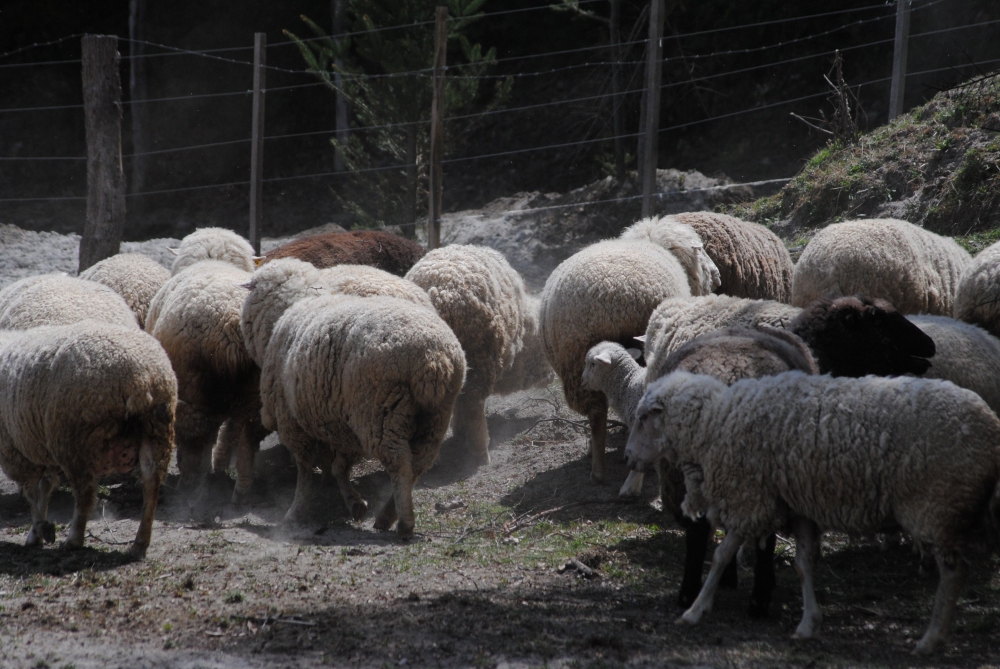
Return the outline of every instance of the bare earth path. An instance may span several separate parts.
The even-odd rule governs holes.
[[[936,575],[920,575],[919,560],[906,545],[883,553],[875,544],[828,537],[817,581],[826,617],[820,638],[806,643],[790,640],[801,607],[790,547],[779,542],[778,592],[769,621],[748,620],[749,569],[742,569],[739,591],[723,591],[706,623],[696,628],[674,626],[683,547],[681,533],[656,510],[654,476],[647,477],[646,499],[633,504],[618,501],[617,485],[591,486],[584,436],[554,388],[490,401],[494,464],[471,475],[448,470],[450,443],[416,495],[418,538],[408,544],[372,529],[370,520],[354,526],[333,488],[319,488],[309,525],[287,530],[277,524],[292,497],[295,475],[281,447],[266,448],[259,457],[253,501],[246,509],[226,504],[233,481],[221,476],[198,501],[181,499],[170,488],[164,493],[148,558],[129,563],[116,542],[129,542],[137,525],[140,497],[131,480],[104,488],[85,550],[24,549],[27,509],[6,480],[0,494],[0,667],[413,667],[818,666],[999,666],[1000,589],[997,560],[978,550],[947,650],[925,661],[908,654],[928,619]],[[360,491],[374,507],[387,496],[388,478],[376,464],[356,472]],[[619,456],[624,439],[619,433],[610,439],[610,480],[618,484],[626,475]],[[56,522],[65,523],[71,514],[72,495],[60,490],[52,508]],[[566,562],[583,562],[585,575]]]

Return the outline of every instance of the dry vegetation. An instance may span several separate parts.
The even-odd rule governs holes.
[[[166,489],[147,560],[128,562],[118,545],[135,533],[140,494],[130,481],[104,487],[85,550],[24,549],[27,510],[8,484],[0,500],[0,666],[22,667],[187,666],[571,666],[590,667],[687,665],[760,666],[914,666],[909,651],[928,621],[936,576],[923,573],[908,544],[882,552],[875,543],[827,536],[817,582],[826,618],[820,638],[806,643],[790,639],[800,612],[799,590],[788,542],[778,542],[778,590],[769,621],[747,619],[750,569],[742,569],[740,590],[722,592],[706,624],[695,628],[674,626],[676,589],[682,572],[683,537],[656,508],[654,477],[648,477],[643,502],[620,503],[616,485],[591,486],[583,432],[551,388],[490,403],[494,464],[472,475],[436,467],[415,493],[418,538],[410,543],[347,522],[344,506],[333,487],[320,489],[309,526],[292,530],[276,525],[294,492],[294,471],[279,447],[262,452],[250,508],[236,509],[227,504],[233,481],[221,476],[195,505]],[[995,637],[1000,616],[1000,562],[978,549],[951,639],[943,653],[917,662],[919,666],[986,666],[996,662]],[[388,477],[373,464],[359,473],[359,488],[370,501],[387,497]],[[618,456],[625,437],[611,433],[608,481],[622,481],[626,472]],[[52,504],[55,520],[65,523],[72,509],[71,495],[61,490]]]
[[[976,78],[959,87],[939,93],[932,100],[888,124],[861,136],[856,143],[832,142],[813,156],[804,169],[777,194],[751,203],[727,208],[735,215],[773,226],[786,238],[837,221],[869,217],[893,217],[911,221],[937,233],[964,238],[972,250],[978,250],[986,240],[995,241],[996,231],[984,237],[981,233],[1000,227],[1000,88],[1000,74]]]

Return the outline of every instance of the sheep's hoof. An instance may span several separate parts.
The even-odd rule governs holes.
[[[934,652],[937,646],[937,640],[928,640],[925,635],[917,644],[911,653],[914,655],[925,655]]]
[[[360,522],[366,517],[368,505],[364,500],[358,500],[353,502],[351,509],[352,517],[355,522]]]
[[[689,613],[691,612],[687,612],[675,620],[675,625],[695,625],[700,621],[700,616],[695,615]]]
[[[413,538],[414,534],[414,523],[404,523],[401,521],[397,523],[397,533],[400,539],[404,541],[407,541]]]
[[[67,539],[59,545],[59,550],[64,551],[69,551],[81,549],[83,546],[83,541],[76,542],[71,539]]]
[[[389,531],[396,520],[392,516],[381,515],[374,521],[373,528],[377,531]]]
[[[43,543],[54,543],[56,536],[55,525],[49,521],[39,521],[33,525],[25,541],[25,546],[38,546]]]
[[[592,484],[599,485],[603,485],[605,481],[605,477],[604,473],[592,472],[590,479]]]
[[[148,546],[135,542],[129,549],[128,553],[133,559],[137,560],[141,560],[145,558]]]
[[[240,507],[246,505],[249,491],[240,491],[235,488],[231,498],[231,503],[233,506]]]

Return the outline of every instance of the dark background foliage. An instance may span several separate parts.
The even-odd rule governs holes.
[[[819,54],[893,37],[892,5],[862,11],[720,32],[721,28],[878,5],[870,0],[849,0],[819,4],[802,0],[712,1],[680,3],[667,18],[664,81],[661,128],[693,124],[661,132],[660,167],[695,169],[744,181],[792,176],[826,139],[788,116],[791,111],[814,117],[826,102],[820,97],[704,123],[700,121],[823,91],[832,56]],[[610,66],[577,67],[539,76],[533,73],[610,60],[605,49],[534,58],[524,56],[608,45],[607,23],[570,12],[547,10],[489,16],[495,12],[540,6],[537,0],[487,0],[485,17],[468,28],[469,40],[497,49],[496,73],[517,75],[507,108],[607,94],[611,91]],[[255,31],[267,32],[269,44],[287,43],[283,28],[305,33],[300,14],[330,26],[329,1],[148,0],[147,41],[194,50],[249,46]],[[524,190],[562,191],[607,175],[613,154],[610,140],[445,165],[445,210],[477,207],[497,197]],[[466,142],[450,146],[450,158],[498,153],[612,136],[610,98],[490,115]],[[129,34],[127,1],[9,0],[0,5],[0,53],[77,33]],[[246,186],[129,198],[129,238],[182,234],[197,225],[221,224],[241,231],[246,219]],[[250,127],[249,95],[156,103],[151,110],[153,149],[247,139]],[[83,116],[80,109],[0,114],[0,156],[85,155]],[[162,154],[152,160],[148,189],[163,189],[247,180],[249,171],[249,143],[242,142],[201,150]],[[151,98],[247,90],[252,86],[249,66],[190,56],[148,58]],[[265,190],[265,232],[272,234],[311,227],[337,218],[337,176],[270,183]],[[0,68],[0,108],[72,104],[81,102],[79,64]],[[1000,30],[994,25],[912,39],[909,71],[963,66],[1000,57]],[[83,162],[0,163],[0,198],[82,195],[86,183]],[[265,133],[275,135],[332,129],[335,123],[332,92],[318,85],[268,95]],[[334,158],[327,134],[269,141],[265,148],[265,177],[331,172]],[[82,230],[82,202],[0,203],[0,220],[33,229]],[[913,13],[912,34],[1000,18],[994,1],[933,0]],[[889,76],[891,68],[892,42],[844,52],[845,77],[851,85]],[[907,108],[930,98],[938,89],[978,72],[973,66],[908,79]],[[1,58],[1,65],[79,58],[78,39]],[[885,122],[888,82],[862,86],[859,96],[870,128]],[[267,64],[301,71],[305,66],[294,44],[269,48]],[[634,89],[642,84],[642,45],[626,51],[625,81]],[[646,3],[622,0],[622,34],[627,40]],[[270,71],[268,88],[308,82],[310,76]],[[639,93],[631,93],[626,101],[626,133],[637,132]],[[691,79],[797,58],[793,63],[696,82]],[[697,55],[781,44],[778,48],[706,58]],[[128,107],[123,126],[124,153],[131,153]],[[606,18],[609,3],[596,1],[583,6]],[[244,61],[253,58],[249,48],[218,55]],[[122,77],[127,99],[128,61],[122,60]],[[888,17],[836,30],[841,25],[882,16]],[[633,38],[645,38],[646,26],[637,27]],[[714,31],[677,40],[673,35]],[[630,154],[635,154],[635,138],[627,139]]]

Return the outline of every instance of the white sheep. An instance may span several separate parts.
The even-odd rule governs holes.
[[[723,295],[707,295],[705,296],[672,298],[663,300],[650,315],[645,333],[642,339],[647,368],[653,369],[671,353],[696,337],[721,328],[739,326],[756,328],[762,325],[786,330],[791,322],[801,312],[799,308],[769,300],[754,300]],[[654,378],[662,375],[657,373]]]
[[[284,257],[262,264],[245,287],[251,291],[245,297],[241,313],[241,328],[248,351],[255,362],[260,366],[274,326],[285,310],[300,299],[328,294],[344,294],[359,297],[381,296],[403,299],[432,310],[434,306],[426,292],[411,281],[370,266],[356,265],[338,265],[319,270],[308,262],[289,257]]]
[[[34,276],[19,280],[0,291],[0,329],[14,329],[21,330],[44,325],[66,325],[88,319],[140,330],[136,315],[121,296],[107,286],[58,273]]]
[[[64,477],[72,488],[76,503],[65,547],[80,547],[84,543],[86,523],[96,502],[98,481],[102,475],[139,470],[143,481],[143,513],[131,553],[142,558],[149,544],[159,489],[169,465],[173,444],[177,383],[166,355],[155,339],[136,328],[110,325],[90,320],[62,326],[45,326],[19,332],[0,330],[0,466],[9,478],[18,483],[31,508],[32,526],[25,543],[30,546],[55,540],[54,526],[46,520],[49,500],[54,489]]]
[[[252,248],[247,240],[231,230],[211,227],[199,229],[183,238],[177,249],[169,249],[176,255],[170,274],[175,275],[194,264],[206,260],[215,260],[228,263],[246,272],[253,272],[255,265],[255,256]]]
[[[910,321],[934,341],[936,352],[931,360],[929,369],[923,374],[923,378],[934,378],[946,380],[976,393],[1000,416],[1000,340],[978,326],[946,317],[926,316],[909,316]]]
[[[540,316],[542,338],[546,357],[563,384],[564,395],[570,408],[588,417],[591,431],[592,482],[604,482],[607,400],[602,393],[581,388],[581,378],[587,351],[600,341],[614,341],[627,345],[632,338],[645,332],[648,320],[658,304],[668,298],[710,293],[719,284],[718,271],[701,249],[701,242],[689,227],[677,224],[643,230],[656,233],[657,243],[646,240],[610,240],[587,247],[560,264],[548,278],[541,297]],[[660,244],[670,244],[669,251]],[[640,227],[631,230],[639,235]]]
[[[425,290],[438,313],[452,329],[462,345],[468,367],[466,382],[455,406],[452,429],[456,442],[463,445],[476,464],[489,464],[489,437],[485,412],[486,398],[493,393],[507,394],[529,388],[547,385],[553,374],[545,358],[538,322],[538,302],[527,295],[521,277],[500,253],[489,248],[467,245],[450,245],[429,252],[411,268],[405,277]]]
[[[435,461],[465,376],[465,362],[460,343],[447,325],[434,311],[397,298],[330,295],[300,300],[288,308],[275,325],[266,353],[261,376],[262,417],[266,426],[277,430],[280,438],[296,459],[298,470],[295,498],[285,517],[287,521],[301,521],[308,508],[313,463],[331,457],[351,463],[363,456],[377,459],[389,473],[394,493],[376,518],[375,529],[388,530],[396,520],[399,537],[412,537],[414,526],[412,485]],[[365,515],[367,506],[348,481],[337,479],[346,503],[357,521]],[[263,290],[259,283],[251,292]]]
[[[867,535],[897,527],[909,533],[917,544],[932,546],[941,573],[930,625],[915,650],[930,651],[945,637],[966,571],[963,552],[986,511],[995,528],[1000,520],[1000,421],[978,395],[944,381],[908,378],[833,378],[792,372],[726,385],[714,378],[678,372],[651,383],[640,403],[626,450],[629,466],[638,468],[663,456],[683,471],[687,492],[682,508],[690,518],[705,516],[727,534],[713,556],[712,568],[700,595],[680,620],[694,625],[710,610],[722,570],[745,540],[755,540],[788,526],[796,533],[796,567],[802,581],[804,612],[795,636],[813,637],[822,617],[814,595],[812,570],[822,530]]]
[[[224,421],[231,421],[225,435],[240,442],[237,452],[237,480],[233,495],[234,502],[241,502],[252,485],[253,461],[261,440],[267,435],[260,423],[259,369],[248,353],[240,327],[240,317],[245,291],[240,285],[249,281],[252,275],[224,261],[206,260],[189,266],[164,284],[151,301],[145,329],[159,340],[169,357],[178,379],[180,405],[177,414],[177,461],[183,488],[191,489],[210,468],[209,456]],[[232,441],[219,446],[227,455]],[[223,467],[228,459],[219,457],[215,462]]]
[[[99,261],[79,274],[79,278],[100,283],[110,288],[123,297],[138,319],[140,327],[144,327],[150,301],[159,289],[171,276],[170,271],[149,257],[138,253],[121,253]]]
[[[962,275],[957,292],[953,311],[954,317],[960,320],[981,326],[995,336],[1000,336],[1000,241],[979,252]]]
[[[925,313],[950,316],[963,271],[972,263],[971,256],[952,239],[936,235],[908,222],[892,219],[866,219],[830,225],[817,233],[807,245],[795,267],[792,290],[792,305],[803,306],[817,299],[861,293],[873,298],[885,299],[902,314]]]
[[[640,225],[648,239],[656,242],[656,234],[651,228],[678,223],[691,226],[704,246],[704,251],[718,269],[721,283],[714,292],[739,297],[788,302],[791,296],[793,264],[789,254],[780,238],[764,226],[722,214],[707,212],[687,212],[658,218],[647,219],[623,234],[621,238],[638,237]]]

